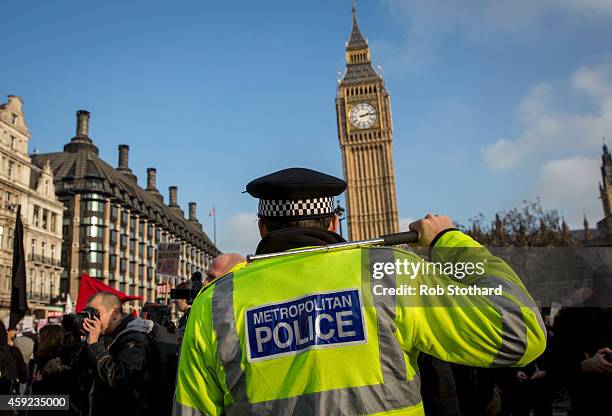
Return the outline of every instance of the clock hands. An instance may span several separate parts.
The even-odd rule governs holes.
[[[375,113],[368,113],[359,115],[358,114],[358,118],[361,118],[366,116],[375,115]]]

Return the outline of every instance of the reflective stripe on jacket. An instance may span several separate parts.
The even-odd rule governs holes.
[[[175,414],[202,415],[351,415],[360,414],[423,415],[416,356],[422,351],[446,361],[475,366],[521,366],[535,359],[545,348],[546,338],[544,324],[535,304],[519,279],[509,266],[462,232],[450,231],[441,236],[432,252],[432,260],[450,263],[481,262],[484,274],[467,274],[459,280],[440,273],[407,274],[390,267],[387,273],[373,275],[379,264],[422,262],[416,254],[396,248],[378,247],[353,249],[322,254],[309,253],[258,261],[234,270],[201,293],[193,304],[183,342],[177,381]],[[458,287],[501,288],[502,296],[437,294],[433,296],[419,295],[421,284],[433,288],[453,285]],[[417,292],[411,296],[388,290],[413,286]]]

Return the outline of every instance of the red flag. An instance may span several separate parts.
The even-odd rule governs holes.
[[[75,312],[79,313],[85,308],[88,301],[94,294],[103,291],[112,293],[118,296],[122,302],[133,300],[142,300],[142,297],[136,296],[130,296],[105,284],[98,280],[89,276],[85,273],[82,273],[81,279]]]

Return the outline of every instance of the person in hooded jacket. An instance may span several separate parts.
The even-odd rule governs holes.
[[[94,368],[94,379],[90,397],[90,415],[126,414],[135,415],[150,415],[160,411],[155,399],[155,375],[159,366],[156,362],[155,346],[149,334],[153,327],[153,322],[129,315],[123,314],[121,300],[116,295],[106,292],[99,292],[92,296],[87,306],[94,309],[100,314],[92,319],[86,318],[83,327],[87,334],[86,339],[90,358]]]
[[[27,382],[28,374],[27,367],[19,350],[8,343],[8,333],[4,325],[0,320],[0,394],[6,395],[17,393],[19,384]]]

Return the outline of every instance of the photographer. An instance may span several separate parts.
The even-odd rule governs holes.
[[[152,328],[152,322],[123,314],[121,300],[116,295],[106,292],[98,292],[88,301],[88,307],[92,313],[90,318],[85,318],[83,328],[87,333],[87,340],[89,355],[94,367],[94,382],[90,397],[91,415],[125,414],[136,415],[153,415],[158,408],[153,402],[154,395],[153,389],[156,369],[154,347],[148,335]]]

